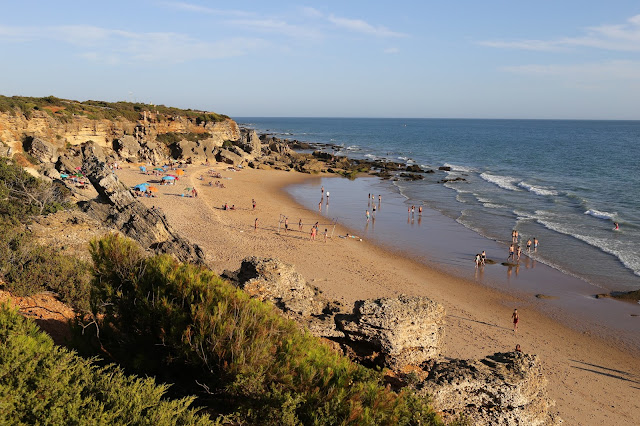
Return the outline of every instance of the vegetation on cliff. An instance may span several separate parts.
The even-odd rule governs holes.
[[[201,393],[197,403],[216,413],[229,415],[241,422],[270,424],[439,424],[436,415],[423,400],[408,392],[395,393],[383,385],[380,373],[355,364],[277,313],[271,305],[251,298],[205,268],[178,262],[166,255],[148,257],[130,240],[112,235],[91,243],[91,250],[95,268],[91,300],[93,318],[99,331],[94,344],[114,361],[135,373],[153,375],[165,382],[174,383],[186,393]]]
[[[18,165],[8,159],[0,158],[0,280],[7,289],[19,296],[28,296],[41,291],[48,290],[57,293],[62,301],[80,309],[88,309],[89,285],[90,278],[89,265],[76,258],[58,253],[55,249],[37,244],[30,233],[25,227],[34,216],[48,214],[70,206],[66,201],[69,195],[67,189],[61,185],[47,183],[28,174]]]
[[[54,345],[52,339],[44,333],[30,320],[24,318],[3,304],[0,308],[0,424],[49,424],[53,425],[72,424],[186,425],[205,425],[212,424],[207,417],[199,415],[191,407],[194,397],[175,400],[162,399],[169,386],[157,385],[152,378],[140,378],[125,375],[117,366],[96,367],[88,360],[80,357],[68,350]]]
[[[67,122],[74,116],[84,116],[90,119],[103,119],[112,120],[121,118],[130,121],[140,120],[144,111],[158,112],[156,120],[165,120],[172,117],[181,116],[194,121],[198,125],[211,122],[219,122],[230,118],[225,115],[188,109],[187,110],[161,105],[153,105],[141,103],[124,102],[86,101],[82,102],[62,99],[52,96],[38,98],[17,96],[10,97],[0,96],[0,112],[12,114],[20,113],[28,119],[32,117],[34,111],[42,111],[59,120]]]

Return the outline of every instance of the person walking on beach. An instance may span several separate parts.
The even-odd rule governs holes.
[[[526,245],[527,251],[528,252],[530,252],[532,243],[531,239],[529,238],[527,241]]]
[[[514,244],[511,244],[509,248],[509,253],[508,260],[515,260],[514,257],[515,252],[515,248]]]
[[[481,256],[480,254],[476,254],[475,259],[476,269],[480,267],[481,260]]]
[[[285,229],[285,234],[288,230],[288,219],[289,218],[285,217],[285,225],[284,223]]]
[[[369,210],[366,210],[366,217],[368,223],[370,219],[370,214]]]
[[[514,333],[517,332],[517,328],[519,320],[519,316],[516,308],[514,311],[512,315],[512,317],[514,328]]]
[[[518,244],[517,249],[517,260],[520,261],[521,255],[522,250],[520,246]]]
[[[258,230],[257,229],[258,218],[256,218],[254,222],[254,230]]]
[[[311,241],[315,241],[316,233],[316,227],[312,227],[311,229],[310,238]]]
[[[481,264],[484,265],[485,265],[486,261],[486,253],[484,249],[481,254]]]
[[[255,199],[252,199],[252,204],[254,211],[256,207],[256,204]]]
[[[299,222],[298,226],[299,224],[299,231],[302,231],[303,226],[302,219],[300,218]]]
[[[534,248],[534,252],[537,252],[537,250],[539,243],[536,237],[534,237],[533,244]]]

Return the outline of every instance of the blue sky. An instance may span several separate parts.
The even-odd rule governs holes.
[[[19,1],[3,1],[0,19],[0,56],[2,60],[0,95],[51,96],[74,99],[129,100],[213,111],[233,116],[405,117],[631,119],[640,119],[640,3],[636,1],[492,1],[326,1],[322,2],[192,1]]]

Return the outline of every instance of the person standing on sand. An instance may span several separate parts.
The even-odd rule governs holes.
[[[254,224],[254,230],[257,230],[258,217],[257,219],[256,217]]]
[[[325,244],[327,242],[327,238],[328,232],[327,228],[325,228],[324,233],[324,240]]]
[[[517,260],[520,261],[521,255],[522,250],[520,246],[518,244],[517,249]]]
[[[288,219],[289,218],[285,217],[285,234],[288,230]]]
[[[299,231],[302,231],[303,225],[301,217],[299,220]]]
[[[312,226],[310,236],[310,241],[315,241],[316,232],[316,228]]]
[[[486,253],[484,249],[481,254],[481,264],[484,265],[485,265],[486,261]]]
[[[255,199],[252,199],[252,204],[254,211],[256,207],[256,204]]]
[[[515,260],[515,256],[514,258],[515,253],[515,249],[514,244],[511,244],[509,248],[509,253],[508,260]]]
[[[512,318],[514,326],[514,333],[517,332],[517,328],[519,320],[519,316],[516,308],[514,311],[512,315]]]

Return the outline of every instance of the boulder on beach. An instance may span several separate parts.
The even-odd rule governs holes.
[[[353,314],[337,316],[336,321],[340,330],[344,332],[347,340],[358,343],[361,349],[369,348],[373,352],[379,352],[382,356],[384,365],[397,370],[401,369],[408,365],[417,366],[440,355],[443,342],[445,309],[442,305],[425,297],[400,295],[396,298],[384,298],[372,300],[363,300],[355,303]]]

